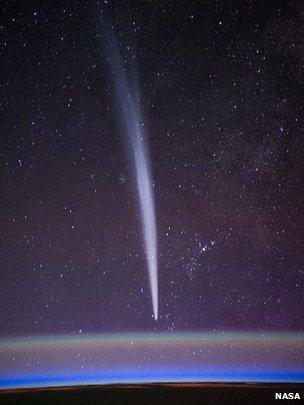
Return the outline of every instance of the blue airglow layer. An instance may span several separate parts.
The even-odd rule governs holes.
[[[64,375],[48,376],[39,375],[35,376],[29,376],[5,378],[0,380],[0,389],[11,388],[27,388],[57,386],[92,385],[114,384],[127,383],[160,383],[171,382],[173,383],[200,382],[286,382],[295,383],[304,382],[304,373],[277,372],[273,371],[271,372],[253,373],[248,370],[230,370],[226,372],[222,370],[217,370],[212,373],[202,373],[202,370],[197,371],[179,372],[173,372],[161,370],[145,375],[136,373],[112,374],[105,374],[85,375],[73,374],[68,376]]]
[[[288,333],[193,333],[136,333],[77,336],[51,336],[0,340],[0,389],[57,386],[168,382],[176,383],[201,382],[304,382],[304,335]]]

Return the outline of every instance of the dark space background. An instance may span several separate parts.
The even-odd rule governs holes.
[[[227,331],[231,330],[300,331],[304,328],[303,259],[304,179],[303,144],[304,4],[300,1],[182,1],[10,1],[1,2],[0,142],[0,337],[121,331]],[[158,323],[153,320],[147,270],[140,227],[136,189],[132,170],[126,151],[117,100],[103,51],[99,22],[105,15],[111,19],[127,64],[131,53],[135,50],[138,67],[142,109],[150,145],[158,230],[160,315]]]

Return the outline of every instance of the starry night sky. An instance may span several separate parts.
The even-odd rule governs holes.
[[[303,159],[304,103],[304,4],[299,1],[192,1],[188,0],[148,1],[3,1],[0,37],[1,60],[0,185],[0,337],[138,331],[301,331],[304,327],[303,309],[304,261],[304,163]],[[105,55],[100,21],[104,18],[111,20],[127,71],[131,59],[136,56],[142,109],[150,153],[157,222],[159,272],[159,321],[153,320],[147,268],[144,253],[135,180],[124,137],[120,110]]]

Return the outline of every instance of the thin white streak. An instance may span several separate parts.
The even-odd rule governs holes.
[[[149,155],[147,146],[145,140],[145,135],[138,104],[139,97],[136,76],[133,76],[132,87],[136,90],[132,90],[125,71],[120,53],[111,29],[104,29],[103,34],[106,41],[104,48],[108,55],[108,59],[116,88],[128,141],[131,146],[135,167],[137,186],[139,197],[142,231],[144,240],[146,260],[148,269],[154,319],[158,320],[158,275],[157,244],[156,219],[151,175]]]

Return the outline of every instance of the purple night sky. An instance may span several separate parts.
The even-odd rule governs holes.
[[[303,336],[300,351],[303,356],[304,260],[304,85],[304,3],[293,1],[218,0],[214,1],[166,0],[158,1],[33,1],[3,3],[0,42],[1,55],[0,97],[0,349],[15,339],[29,341],[44,337],[48,353],[52,353],[51,336],[64,338],[126,333],[179,336],[179,344],[191,333],[268,333],[272,336]],[[158,287],[158,321],[153,314],[151,287]],[[291,369],[296,362],[294,353],[281,362]],[[174,349],[168,357],[169,364],[179,351]],[[133,140],[134,128],[138,128],[138,144]],[[17,360],[26,369],[25,355]],[[104,25],[110,26],[111,35],[105,35]],[[5,361],[14,357],[10,348]],[[113,56],[113,40],[119,52]],[[18,371],[12,362],[7,369]]]

